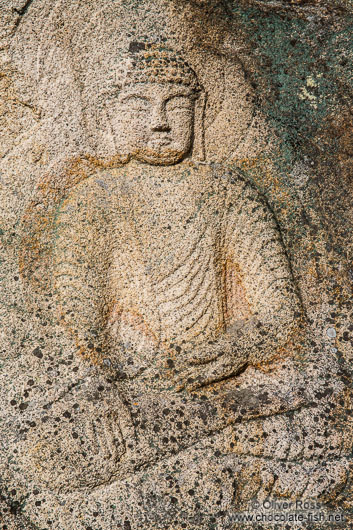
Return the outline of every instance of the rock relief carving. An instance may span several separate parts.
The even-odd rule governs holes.
[[[74,338],[80,352],[114,378],[129,409],[137,396],[149,395],[151,400],[213,389],[215,384],[234,378],[249,366],[261,365],[290,352],[290,342],[297,329],[301,308],[276,220],[265,200],[238,172],[206,163],[203,145],[203,118],[206,96],[192,68],[175,53],[152,46],[143,45],[121,62],[116,74],[116,91],[105,95],[105,106],[117,155],[113,160],[89,160],[94,167],[89,176],[71,188],[55,211],[55,233],[51,258],[53,287],[61,322]],[[114,474],[109,465],[109,472],[102,472],[104,482]]]
[[[241,176],[193,159],[195,154],[202,157],[202,128],[195,118],[203,114],[197,106],[203,103],[202,90],[192,69],[180,59],[170,53],[142,50],[122,65],[118,77],[124,77],[120,90],[108,104],[112,133],[120,156],[128,162],[118,169],[103,172],[100,179],[88,179],[75,188],[62,204],[57,216],[57,237],[54,254],[54,275],[58,296],[69,307],[75,293],[78,303],[74,310],[63,313],[64,322],[73,330],[87,300],[97,299],[96,316],[90,315],[83,326],[81,338],[85,351],[100,349],[103,355],[109,352],[115,362],[119,362],[120,348],[106,346],[102,340],[102,328],[108,342],[118,341],[124,349],[131,341],[145,350],[147,344],[158,350],[170,349],[170,343],[180,346],[184,363],[206,363],[205,350],[217,349],[218,340],[223,351],[214,358],[226,357],[236,370],[246,363],[269,359],[265,341],[272,345],[286,342],[296,319],[294,315],[299,309],[289,266],[274,217],[265,202]],[[98,324],[97,341],[88,335],[89,322]],[[215,341],[211,348],[204,346],[210,341]],[[196,137],[198,145],[192,145]]]

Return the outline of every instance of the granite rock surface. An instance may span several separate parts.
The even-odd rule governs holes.
[[[0,240],[1,244],[0,339],[0,530],[201,530],[350,528],[353,523],[352,447],[353,431],[352,382],[353,341],[352,258],[353,53],[352,46],[353,5],[350,0],[100,0],[0,0]]]

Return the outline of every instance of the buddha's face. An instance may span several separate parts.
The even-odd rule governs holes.
[[[120,92],[114,104],[110,106],[110,117],[117,148],[123,154],[134,158],[140,161],[155,165],[170,165],[179,162],[190,153],[192,146],[194,118],[195,97],[188,87],[176,84],[138,83]]]

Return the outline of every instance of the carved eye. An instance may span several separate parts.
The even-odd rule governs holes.
[[[166,108],[167,111],[192,111],[193,106],[192,102],[189,97],[185,96],[174,96],[167,101]]]
[[[124,110],[132,110],[137,112],[150,110],[151,106],[151,105],[148,99],[142,96],[134,95],[130,95],[132,96],[125,97],[122,101],[122,106]]]

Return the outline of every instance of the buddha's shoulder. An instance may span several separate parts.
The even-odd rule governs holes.
[[[105,171],[101,171],[90,175],[84,178],[74,186],[67,191],[58,208],[56,217],[57,223],[63,222],[68,223],[73,226],[78,223],[87,223],[92,226],[96,224],[101,224],[104,219],[109,219],[114,208],[113,180],[110,175]]]
[[[263,201],[264,197],[251,180],[237,167],[219,163],[202,163],[197,165],[199,171],[203,172],[207,179],[216,184],[219,190],[222,190],[231,196],[239,198]]]
[[[247,180],[239,169],[222,164],[187,160],[171,166],[157,166],[137,163],[133,161],[119,167],[98,170],[83,179],[73,188],[68,193],[67,200],[83,203],[114,202],[117,197],[125,195],[126,191],[141,187],[145,188],[154,182],[169,182],[177,185],[185,182],[190,189],[209,188],[221,194],[226,193],[231,195],[255,197],[260,195],[253,184]]]
[[[71,188],[67,190],[64,198],[61,206],[79,204],[82,208],[101,203],[111,202],[112,196],[117,187],[116,175],[113,174],[111,170],[103,169],[91,173],[83,178]]]

